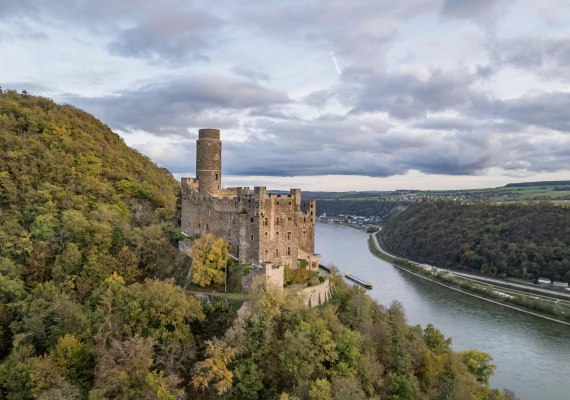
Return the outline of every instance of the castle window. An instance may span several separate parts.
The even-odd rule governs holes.
[[[291,232],[287,232],[287,240],[291,240]]]
[[[289,246],[287,249],[287,255],[290,256],[291,254],[291,249]]]
[[[254,236],[252,233],[251,237],[251,241],[254,241]]]
[[[312,212],[311,210],[310,215],[313,216],[313,211]]]
[[[279,217],[276,217],[275,223],[278,227],[279,223]]]
[[[289,202],[289,205],[292,205],[292,202]]]
[[[268,232],[265,232],[265,236],[267,237],[268,236]]]
[[[277,240],[279,236],[279,232],[277,230],[276,234]]]
[[[269,251],[267,248],[265,251],[265,259],[267,260],[269,257]]]
[[[279,202],[276,202],[276,205],[279,205]]]
[[[254,218],[252,218],[254,217],[250,218],[250,222],[254,222]]]
[[[209,224],[206,224],[206,230],[210,231],[209,230]]]
[[[215,179],[217,182],[218,178],[218,173],[216,173],[215,175]]]
[[[279,248],[275,249],[275,257],[279,257],[279,249],[277,249]]]
[[[306,231],[303,231],[303,239],[306,239]]]
[[[268,226],[268,218],[265,218],[264,222],[264,226]]]

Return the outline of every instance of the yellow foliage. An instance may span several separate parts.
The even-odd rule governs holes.
[[[227,265],[229,253],[229,244],[225,242],[222,238],[215,238],[212,234],[208,234],[201,238],[194,240],[189,255],[192,259],[193,264],[192,269],[192,282],[203,287],[213,284],[220,284],[224,283],[225,277],[225,269]]]

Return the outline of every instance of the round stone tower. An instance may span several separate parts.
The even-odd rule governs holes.
[[[220,131],[217,129],[200,129],[198,138],[196,144],[196,175],[199,185],[199,191],[202,193],[216,194],[221,188],[221,148]]]

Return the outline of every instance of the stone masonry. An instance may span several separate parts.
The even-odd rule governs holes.
[[[183,232],[189,235],[210,233],[222,238],[231,244],[233,253],[237,256],[240,264],[250,263],[257,265],[268,263],[280,265],[288,265],[295,269],[301,263],[306,262],[309,269],[318,271],[319,255],[314,253],[314,241],[316,214],[316,201],[305,201],[301,205],[301,189],[291,189],[288,195],[268,193],[265,186],[255,186],[252,192],[248,187],[223,188],[221,184],[222,145],[219,129],[200,129],[197,141],[196,168],[196,178],[182,178],[182,196],[181,227]]]

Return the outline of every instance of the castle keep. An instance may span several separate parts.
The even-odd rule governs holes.
[[[189,235],[211,233],[229,242],[237,256],[240,264],[248,263],[255,264],[270,263],[274,265],[288,265],[294,268],[306,262],[308,269],[318,270],[319,255],[314,254],[314,242],[316,207],[315,201],[305,201],[301,205],[301,189],[293,189],[286,195],[267,193],[265,186],[255,186],[252,192],[248,187],[223,188],[221,182],[222,144],[220,138],[220,131],[216,129],[200,129],[196,147],[196,178],[182,178],[182,200],[181,227],[183,232]]]

